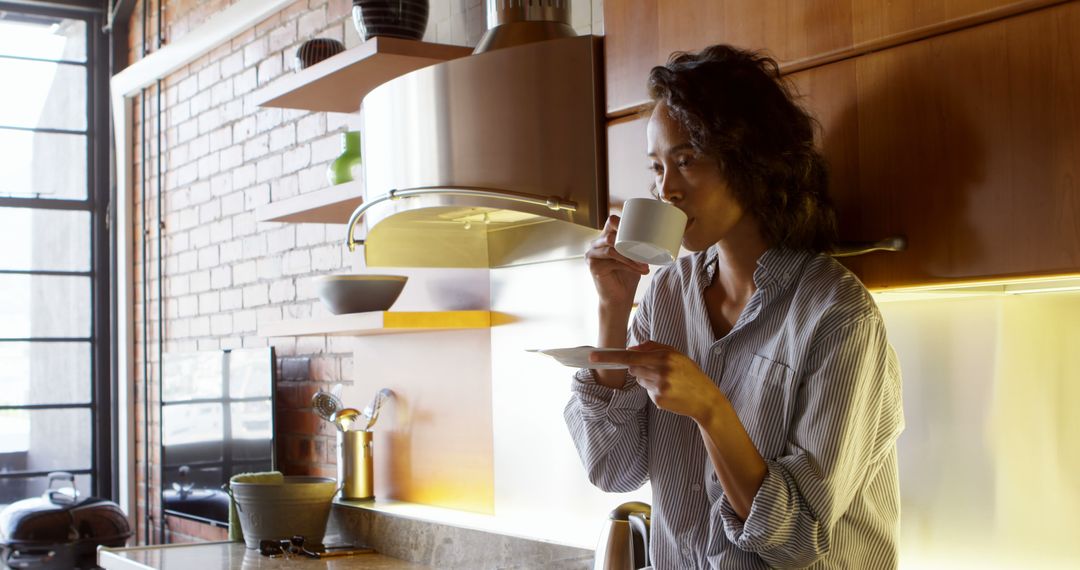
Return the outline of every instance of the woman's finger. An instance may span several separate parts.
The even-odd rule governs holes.
[[[585,253],[585,258],[598,261],[612,261],[627,267],[640,274],[647,274],[649,269],[647,264],[634,261],[618,253],[612,245],[603,245],[592,248]]]

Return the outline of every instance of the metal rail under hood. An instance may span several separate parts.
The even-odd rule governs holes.
[[[580,256],[601,227],[608,214],[605,135],[600,40],[592,35],[542,41],[494,50],[420,69],[391,81],[370,92],[363,102],[365,203],[353,213],[346,238],[351,250],[361,219],[367,228],[363,241],[366,266],[433,267],[497,267]]]

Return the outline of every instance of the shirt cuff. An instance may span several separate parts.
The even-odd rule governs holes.
[[[794,482],[788,480],[787,471],[776,461],[766,460],[767,473],[752,503],[749,515],[744,522],[732,506],[726,493],[720,498],[719,509],[725,534],[729,540],[741,550],[752,552],[763,552],[787,542],[789,529],[788,520],[795,517],[799,510],[798,499],[791,491]]]
[[[626,373],[623,388],[615,389],[599,384],[592,369],[579,369],[575,375],[571,390],[580,399],[582,414],[589,418],[605,417],[610,411],[619,410],[635,410],[642,409],[648,401],[648,394],[629,373]]]

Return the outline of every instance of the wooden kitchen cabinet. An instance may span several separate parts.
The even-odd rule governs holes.
[[[645,101],[647,97],[645,82],[650,68],[664,63],[672,52],[697,50],[715,43],[727,43],[752,49],[765,49],[784,66],[798,68],[819,58],[848,56],[852,53],[864,53],[912,35],[928,35],[1055,4],[1062,0],[946,0],[935,2],[920,0],[899,0],[883,3],[878,0],[810,0],[794,2],[783,0],[604,0],[607,114],[617,115]]]
[[[910,249],[899,253],[875,253],[843,260],[871,289],[1080,273],[1080,191],[1077,168],[1080,151],[1080,43],[1080,2],[1070,2],[787,75],[821,124],[820,144],[830,163],[831,193],[838,209],[841,240],[864,241],[905,234]],[[648,181],[639,146],[626,138],[644,136],[644,118],[608,123],[612,195]]]

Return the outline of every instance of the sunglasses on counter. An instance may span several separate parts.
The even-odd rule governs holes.
[[[262,539],[259,544],[259,553],[270,558],[288,557],[294,555],[316,559],[320,559],[373,553],[373,549],[367,548],[354,549],[347,546],[339,550],[313,551],[305,548],[305,540],[303,536],[296,535],[290,538],[274,539]]]

